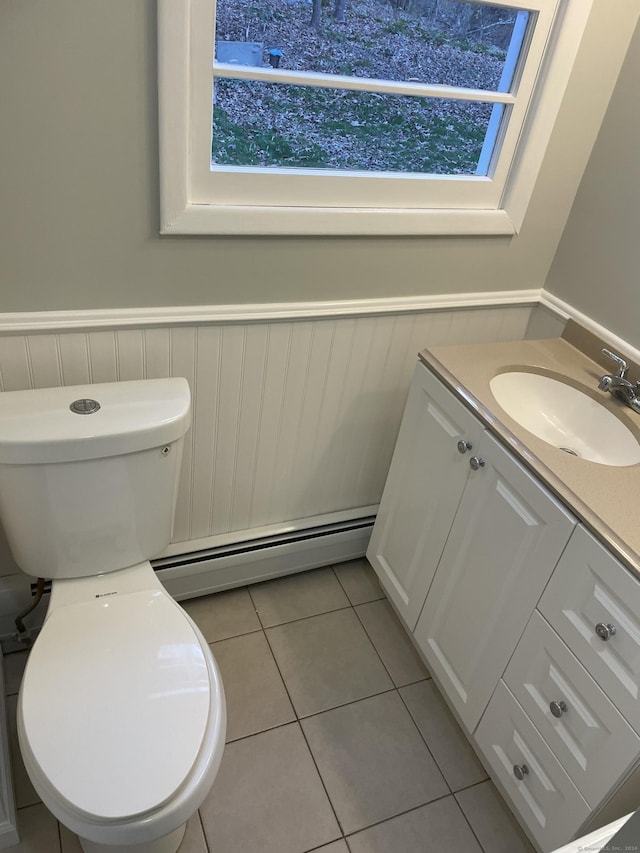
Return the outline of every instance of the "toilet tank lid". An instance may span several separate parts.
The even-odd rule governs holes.
[[[185,434],[190,425],[190,389],[185,378],[162,378],[6,392],[0,393],[0,464],[31,464],[64,462],[99,458],[130,453],[171,443]]]

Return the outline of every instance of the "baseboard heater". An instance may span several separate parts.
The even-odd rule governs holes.
[[[297,572],[358,558],[364,556],[376,516],[367,516],[362,518],[279,534],[258,539],[241,541],[220,547],[153,560],[152,564],[163,584],[175,599],[181,600]]]
[[[242,541],[225,546],[152,560],[152,565],[165,586],[177,600],[181,600],[270,578],[358,558],[364,556],[375,519],[375,515],[345,522],[330,524],[262,538]],[[50,593],[51,580],[45,582],[45,594]],[[37,584],[31,583],[31,595],[35,594]]]

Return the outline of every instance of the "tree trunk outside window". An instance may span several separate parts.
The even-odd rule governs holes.
[[[317,30],[320,28],[321,21],[322,7],[322,0],[313,0],[311,22],[310,20],[310,25]]]

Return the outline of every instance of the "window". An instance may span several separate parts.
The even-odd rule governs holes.
[[[333,9],[322,9],[321,0],[216,0],[195,0],[160,0],[159,19],[162,219],[164,233],[513,234],[521,224],[590,6],[589,0],[345,0],[336,0]],[[321,15],[319,29],[310,23]]]

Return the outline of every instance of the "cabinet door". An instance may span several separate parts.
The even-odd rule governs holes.
[[[581,525],[575,532],[540,602],[539,609],[609,697],[636,730],[640,732],[640,582]]]
[[[503,680],[585,798],[595,809],[640,754],[640,740],[619,712],[541,615],[535,611],[506,669]]]
[[[432,672],[469,731],[474,729],[570,536],[576,520],[554,497],[489,434],[485,432],[475,457],[482,457],[484,465],[471,473],[435,576],[415,630],[416,641],[424,653]]]
[[[475,450],[483,431],[478,421],[422,364],[418,364],[411,387],[397,443],[367,554],[368,559],[376,571],[385,590],[410,630],[414,628],[437,566],[469,473],[468,460]],[[457,444],[460,440],[472,446],[467,452],[460,454]]]
[[[591,810],[522,709],[504,684],[500,681],[476,733],[477,744],[508,797],[543,851],[550,851],[572,839],[588,817]]]

